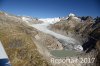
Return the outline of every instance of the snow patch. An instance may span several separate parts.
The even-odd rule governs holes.
[[[79,51],[83,51],[83,47],[80,45],[78,45],[74,47],[75,49]]]
[[[7,54],[6,53],[2,44],[0,40],[0,59],[8,58]]]
[[[70,16],[75,17],[75,14],[71,13],[69,14],[69,18]]]
[[[26,17],[22,17],[22,20],[28,23],[31,19]]]

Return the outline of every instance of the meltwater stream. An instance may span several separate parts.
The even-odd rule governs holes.
[[[52,22],[45,22],[41,24],[34,24],[31,26],[39,30],[40,31],[44,32],[45,33],[53,36],[58,39],[58,40],[62,42],[63,45],[70,48],[70,49],[74,49],[78,51],[82,51],[83,49],[80,42],[70,37],[67,37],[63,35],[59,34],[48,29],[47,26],[50,26],[48,25],[52,24]]]

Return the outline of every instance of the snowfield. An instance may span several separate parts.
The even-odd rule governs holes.
[[[60,21],[61,20],[58,16],[57,18],[51,18],[39,19],[40,20],[47,23],[47,22],[51,24],[53,24]]]

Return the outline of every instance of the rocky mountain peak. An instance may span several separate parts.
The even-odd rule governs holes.
[[[69,14],[67,19],[75,22],[76,20],[76,22],[80,22],[81,19],[76,16],[75,14],[71,13]]]

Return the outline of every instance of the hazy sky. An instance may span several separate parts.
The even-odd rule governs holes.
[[[86,15],[96,17],[96,16],[100,16],[100,0],[0,0],[0,10],[3,11],[13,14],[17,15],[21,15],[30,16],[42,18],[53,17],[59,17],[66,16],[70,13],[74,13],[79,16],[88,16]]]

